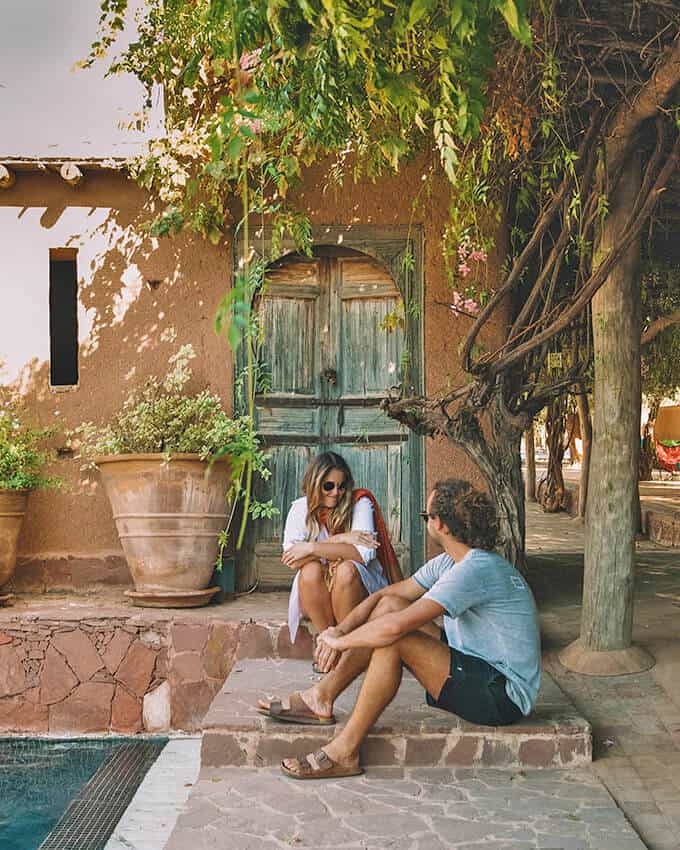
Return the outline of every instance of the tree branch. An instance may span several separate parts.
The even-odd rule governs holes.
[[[381,407],[389,417],[403,424],[416,433],[422,435],[432,437],[440,433],[445,433],[449,424],[449,420],[440,403],[420,397],[409,397],[409,398],[394,400],[388,399],[382,402]]]
[[[632,103],[622,102],[612,120],[605,139],[605,147],[607,154],[607,166],[610,174],[615,175],[623,165],[630,144],[641,123],[656,114],[658,109],[668,98],[672,90],[680,81],[680,36],[676,36],[674,42],[664,53],[653,73],[634,98]]]
[[[641,346],[645,346],[651,342],[656,336],[668,327],[675,324],[680,323],[680,307],[672,313],[657,319],[645,330],[641,337],[640,342]]]
[[[492,377],[513,365],[539,346],[545,341],[552,338],[567,327],[590,301],[599,288],[603,285],[609,274],[633,240],[638,236],[652,211],[660,193],[664,190],[668,179],[677,166],[680,155],[680,136],[676,141],[650,192],[641,207],[637,216],[618,237],[616,248],[609,252],[597,269],[557,320],[532,338],[487,367],[487,377]]]
[[[474,344],[481,329],[498,304],[511,292],[558,211],[574,179],[573,173],[567,170],[561,184],[550,202],[539,217],[529,240],[514,264],[504,284],[495,293],[482,310],[469,332],[462,351],[463,368],[469,372],[473,371],[471,355]],[[590,124],[579,147],[577,162],[582,158],[599,126],[601,113],[598,108],[591,118]]]

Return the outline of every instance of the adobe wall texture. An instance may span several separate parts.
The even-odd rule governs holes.
[[[195,386],[210,386],[230,409],[232,396],[231,359],[227,345],[212,330],[216,308],[231,279],[231,245],[217,246],[186,236],[160,242],[144,235],[141,224],[148,219],[144,194],[120,173],[89,171],[78,188],[70,188],[54,173],[21,172],[13,188],[0,192],[0,280],[4,308],[0,313],[0,361],[5,361],[1,382],[19,381],[33,416],[42,425],[57,423],[65,431],[87,420],[104,421],[118,406],[131,388],[146,376],[165,372],[168,358],[182,344],[191,342],[198,356],[193,362]],[[129,579],[106,499],[97,481],[84,482],[76,459],[62,455],[51,471],[67,482],[62,492],[33,492],[20,544],[20,560],[14,587],[18,591],[91,587],[99,582],[124,583]],[[443,176],[417,208],[412,222],[422,226],[425,239],[425,300],[422,311],[427,394],[433,395],[461,379],[458,346],[471,320],[454,316],[449,309],[451,298],[439,242],[450,196]],[[397,175],[376,182],[328,188],[323,167],[309,172],[296,197],[309,210],[314,224],[389,226],[410,224],[412,200],[421,191],[423,167],[415,162]],[[61,391],[49,387],[49,249],[66,247],[78,248],[80,373],[78,387]],[[426,487],[444,475],[456,475],[482,484],[476,469],[463,454],[439,439],[426,446]],[[501,237],[496,251],[482,271],[492,285],[506,247]],[[498,325],[483,342],[500,341],[502,330]]]
[[[231,260],[228,246],[217,249],[208,243],[183,238],[161,241],[145,237],[141,225],[147,218],[144,194],[119,173],[87,171],[81,185],[71,189],[56,174],[19,172],[14,188],[0,193],[0,280],[4,304],[0,316],[0,362],[6,362],[0,381],[19,381],[33,417],[42,425],[56,424],[65,431],[85,421],[104,421],[120,404],[131,388],[148,375],[165,373],[168,359],[183,344],[191,342],[198,357],[192,362],[196,387],[210,386],[230,409],[232,396],[230,356],[226,342],[214,334],[214,317],[218,301],[231,282]],[[97,482],[83,483],[78,460],[63,456],[50,471],[66,481],[62,492],[44,491],[32,493],[22,534],[15,590],[88,586],[92,581],[129,582],[107,500]],[[59,391],[49,386],[49,250],[68,246],[78,250],[79,299],[79,386]],[[175,341],[160,341],[163,331]],[[58,449],[66,443],[63,438],[54,441]],[[154,290],[148,282],[160,282]]]

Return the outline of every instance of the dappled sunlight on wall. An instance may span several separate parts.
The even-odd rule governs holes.
[[[58,424],[61,433],[54,444],[62,452],[52,471],[66,480],[64,493],[33,493],[20,549],[24,553],[95,553],[102,555],[120,551],[107,503],[98,485],[81,480],[79,461],[69,455],[64,433],[85,421],[105,422],[134,387],[151,374],[165,374],[169,358],[183,344],[191,343],[196,352],[192,390],[208,386],[223,398],[227,410],[231,407],[231,365],[226,342],[213,332],[217,304],[230,284],[230,253],[227,247],[216,248],[196,238],[154,239],[144,233],[143,224],[148,218],[144,195],[120,174],[88,174],[77,191],[65,186],[55,174],[21,174],[13,188],[0,194],[0,291],[3,299],[0,314],[0,362],[6,362],[0,381],[18,386],[33,420],[43,424]],[[49,250],[65,248],[77,250],[79,371],[76,387],[50,387]]]

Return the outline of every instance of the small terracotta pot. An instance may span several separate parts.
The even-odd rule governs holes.
[[[16,565],[18,541],[27,507],[30,490],[0,490],[0,587],[7,583],[13,575]]]
[[[231,481],[231,466],[228,459],[219,460],[211,467],[196,454],[173,454],[169,462],[164,454],[131,454],[96,457],[96,463],[100,470],[104,487],[110,501],[121,544],[137,591],[151,593],[191,591],[206,589],[211,579],[218,550],[218,534],[226,525],[230,506],[226,498]]]

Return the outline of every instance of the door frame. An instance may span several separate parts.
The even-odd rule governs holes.
[[[420,308],[414,314],[407,311],[405,336],[412,354],[409,391],[418,397],[424,395],[424,349],[423,326],[424,290],[424,234],[422,225],[375,226],[363,225],[317,225],[312,227],[312,245],[349,248],[364,253],[384,265],[395,281],[405,303],[410,300]],[[424,505],[426,472],[424,437],[408,430],[408,461],[419,474],[412,474],[411,501],[411,526],[409,540],[412,572],[425,560],[425,537],[423,524],[415,521]],[[271,255],[274,230],[271,226],[251,227],[249,255],[262,259]],[[234,276],[238,270],[238,261],[244,254],[243,230],[235,238],[232,262]],[[292,238],[279,239],[280,253],[276,259],[298,251]],[[243,366],[240,353],[232,358],[234,402],[236,406],[236,379]],[[413,257],[413,270],[405,268],[403,260],[409,251]]]

